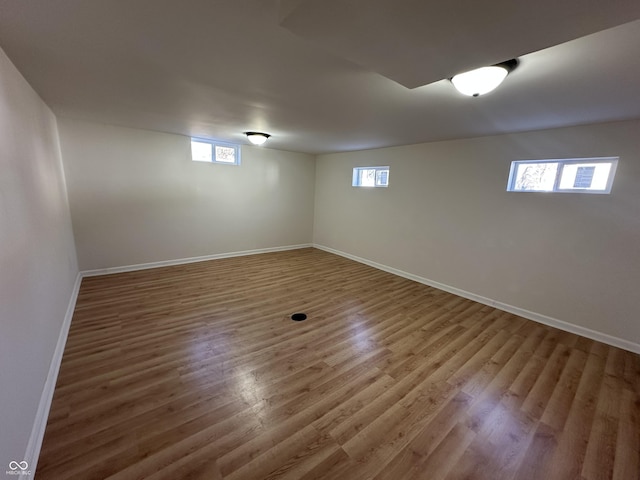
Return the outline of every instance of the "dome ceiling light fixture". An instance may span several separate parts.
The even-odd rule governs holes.
[[[514,70],[519,63],[518,59],[512,59],[492,66],[483,67],[453,76],[450,80],[457,90],[464,95],[476,97],[491,92],[500,85],[510,72]]]
[[[261,145],[265,143],[266,141],[271,135],[269,134],[258,132],[245,132],[245,134],[250,142],[254,145]]]

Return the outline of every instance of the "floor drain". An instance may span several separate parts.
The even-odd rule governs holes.
[[[295,313],[291,315],[291,319],[295,321],[302,321],[307,319],[307,315],[303,313]]]

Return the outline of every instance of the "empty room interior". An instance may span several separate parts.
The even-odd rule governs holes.
[[[567,2],[356,0],[88,1],[0,0],[0,473],[8,478],[129,480],[134,479],[547,480],[640,480],[640,1]]]

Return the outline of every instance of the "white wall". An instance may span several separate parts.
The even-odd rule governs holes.
[[[542,131],[319,156],[317,160],[314,241],[319,244],[507,304],[640,344],[640,121],[631,121]],[[511,160],[580,157],[621,156],[611,195],[512,193],[505,191]],[[386,189],[361,189],[351,187],[352,167],[370,165],[390,165],[390,186]]]
[[[308,243],[312,241],[315,161],[314,156],[248,146],[242,146],[242,166],[221,165],[190,161],[190,139],[184,136],[60,119],[58,120],[80,270],[108,268],[208,255]]]
[[[32,429],[38,406],[78,271],[57,133],[55,117],[0,49],[0,472],[7,470],[10,460],[22,461]],[[33,465],[36,459],[26,458],[27,462]]]

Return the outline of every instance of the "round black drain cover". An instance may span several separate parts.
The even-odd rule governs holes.
[[[303,313],[295,313],[291,315],[291,319],[295,321],[302,321],[307,319],[307,315]]]

